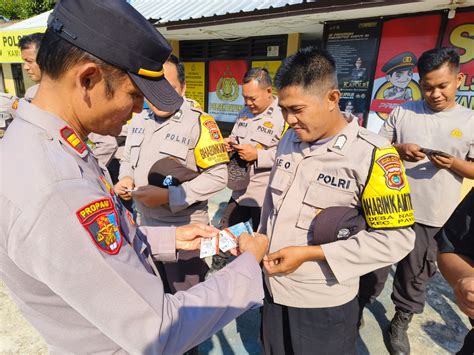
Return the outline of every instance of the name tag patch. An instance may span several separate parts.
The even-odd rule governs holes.
[[[335,187],[343,189],[349,189],[351,182],[349,179],[339,178],[335,176],[333,176],[329,174],[319,173],[316,179],[318,182]]]

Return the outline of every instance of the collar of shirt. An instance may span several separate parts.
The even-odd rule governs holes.
[[[43,129],[45,138],[50,139],[56,139],[60,141],[71,151],[83,158],[87,156],[89,152],[89,148],[76,132],[64,120],[49,112],[43,110],[23,99],[18,102],[19,104],[15,116]]]
[[[337,134],[330,138],[321,140],[314,142],[301,142],[295,134],[292,140],[296,143],[299,143],[304,154],[305,155],[320,155],[329,150],[342,156],[346,155],[350,147],[352,141],[356,139],[360,129],[357,119],[354,115],[346,113],[342,113],[348,122],[348,124]],[[318,143],[320,143],[313,147],[311,146]]]

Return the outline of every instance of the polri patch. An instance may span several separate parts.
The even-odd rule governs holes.
[[[118,216],[111,198],[105,198],[94,201],[84,206],[77,211],[76,214],[80,222],[89,234],[92,240],[100,250],[112,255],[117,254],[120,250],[123,239],[118,224]]]

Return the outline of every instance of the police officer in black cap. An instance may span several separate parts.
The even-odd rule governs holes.
[[[262,259],[268,244],[266,237],[244,235],[240,237],[241,256],[214,278],[176,295],[164,294],[162,283],[150,260],[152,255],[160,260],[174,260],[178,249],[189,250],[198,248],[202,237],[208,237],[217,232],[214,228],[200,224],[170,228],[150,227],[138,228],[113,191],[109,174],[100,166],[83,141],[90,132],[106,135],[117,135],[133,113],[141,111],[144,95],[154,105],[164,110],[174,111],[181,105],[182,99],[163,77],[162,65],[172,50],[158,31],[124,0],[63,0],[57,4],[48,21],[48,27],[37,59],[43,74],[39,91],[31,103],[21,99],[14,119],[1,143],[0,164],[3,168],[0,183],[0,277],[10,290],[20,309],[46,340],[51,354],[89,353],[180,354],[206,339],[234,318],[261,301],[263,294],[259,263]]]

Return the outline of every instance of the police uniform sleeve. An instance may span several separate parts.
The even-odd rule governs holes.
[[[133,248],[124,240],[115,255],[101,251],[93,240],[94,224],[79,221],[83,216],[99,223],[99,217],[91,202],[103,199],[103,194],[97,193],[90,183],[83,180],[66,180],[53,185],[50,192],[42,194],[42,198],[37,197],[16,216],[10,230],[8,245],[8,255],[23,271],[43,283],[62,300],[127,352],[132,353],[165,354],[179,354],[202,342],[230,321],[252,306],[259,303],[263,297],[262,284],[259,266],[252,254],[245,253],[230,265],[207,281],[195,286],[191,290],[173,295],[164,294],[161,280],[145,270]],[[107,215],[109,227],[116,222],[112,212]],[[84,206],[91,207],[86,212]],[[99,229],[105,233],[106,229]]]
[[[118,148],[118,146],[116,138],[112,136],[103,136],[95,133],[91,133],[88,137],[92,144],[92,151],[94,155],[98,160],[100,162],[106,167],[114,156]]]
[[[187,208],[194,203],[208,200],[211,196],[225,188],[227,184],[227,164],[229,160],[221,134],[216,123],[212,117],[206,114],[202,114],[199,118],[199,125],[194,126],[192,132],[193,139],[196,143],[194,148],[194,152],[197,168],[202,171],[197,177],[178,186],[169,186],[169,207],[172,212],[177,212]]]
[[[474,260],[474,189],[471,190],[458,206],[445,224],[440,230],[435,237],[438,244],[439,253],[452,253],[464,255]]]
[[[388,138],[389,142],[393,143],[397,142],[396,126],[398,118],[401,113],[401,109],[400,106],[399,106],[394,109],[391,112],[380,129],[378,134],[383,137]]]
[[[127,136],[120,161],[119,180],[120,180],[127,176],[133,178],[134,178],[134,171],[132,165],[130,161],[131,146],[130,141],[131,143],[131,137],[133,129],[130,126],[126,131]],[[133,125],[134,119],[132,119],[132,121],[130,125]]]
[[[414,215],[411,203],[410,190],[403,166],[396,150],[392,147],[382,149],[378,148],[374,149],[369,176],[361,197],[361,203],[364,215],[368,226],[368,230],[363,230],[349,239],[321,245],[327,261],[336,279],[340,282],[363,275],[372,271],[399,261],[413,249],[416,235],[411,227],[414,222]]]

